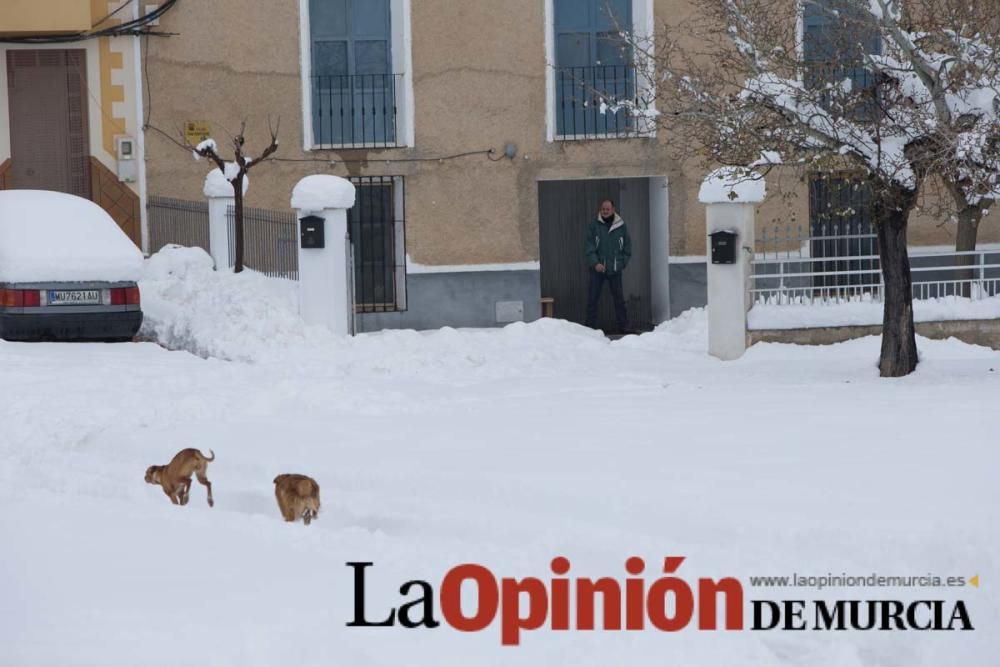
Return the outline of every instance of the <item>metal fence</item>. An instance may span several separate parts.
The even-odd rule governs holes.
[[[359,74],[355,75],[324,75],[311,77],[314,139],[319,145],[369,147],[391,147],[399,145],[398,120],[398,108],[403,74]]]
[[[209,238],[208,204],[204,202],[187,201],[157,196],[149,196],[147,206],[150,241],[150,252],[154,254],[168,244],[174,244],[192,247],[200,247],[209,253]]]
[[[560,139],[632,137],[640,133],[633,110],[639,108],[637,70],[633,65],[608,65],[601,66],[557,68],[555,73],[557,128],[557,134]]]
[[[356,190],[356,205],[346,213],[352,250],[348,258],[356,313],[390,312],[406,310],[405,209],[404,179],[400,177],[352,177]],[[269,276],[298,280],[298,221],[295,211],[278,211],[244,206],[244,266]],[[151,196],[148,202],[152,253],[169,244],[200,247],[210,253],[208,204]],[[230,257],[235,257],[235,207],[229,206],[226,211]]]
[[[884,298],[876,235],[865,231],[861,225],[834,225],[820,226],[816,235],[804,234],[801,228],[789,226],[761,230],[757,237],[752,264],[751,295],[754,304],[834,304],[859,301],[880,301]],[[918,249],[910,254],[912,290],[914,299],[931,299],[952,296],[980,299],[1000,294],[1000,250],[922,252]]]
[[[297,218],[294,211],[278,211],[245,206],[243,215],[244,231],[244,266],[269,276],[298,280],[298,249]],[[226,213],[228,227],[229,247],[230,257],[235,257],[235,207],[229,206]]]

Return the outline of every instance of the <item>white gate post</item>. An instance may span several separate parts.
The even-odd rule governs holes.
[[[299,263],[299,312],[306,324],[323,324],[338,334],[347,335],[351,333],[353,302],[349,277],[347,211],[355,202],[355,188],[348,180],[330,175],[313,175],[302,179],[293,190],[291,206],[298,211],[299,229],[298,259]]]
[[[710,238],[708,242],[707,267],[709,353],[719,359],[732,360],[742,356],[747,346],[747,313],[752,305],[750,286],[755,230],[755,208],[766,196],[765,182],[759,174],[734,168],[724,168],[711,173],[702,184],[698,199],[706,206],[706,224],[708,236],[721,230],[736,233],[733,263],[715,263]]]
[[[208,200],[209,226],[209,241],[210,253],[215,263],[216,270],[227,270],[234,265],[234,259],[230,253],[229,225],[227,218],[227,212],[228,208],[235,205],[235,198],[232,184],[217,167],[209,172],[205,179],[203,192]],[[246,194],[249,183],[248,179],[244,175],[243,193]]]

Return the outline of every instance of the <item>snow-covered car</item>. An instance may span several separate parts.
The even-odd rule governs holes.
[[[103,209],[89,200],[63,193],[26,190],[0,191],[0,338],[11,341],[125,341],[134,338],[142,322],[138,279],[142,268],[143,254]]]

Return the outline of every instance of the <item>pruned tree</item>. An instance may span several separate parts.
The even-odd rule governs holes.
[[[669,133],[671,145],[701,156],[706,163],[771,169],[792,166],[813,171],[854,170],[869,179],[884,287],[884,317],[880,369],[882,376],[902,376],[914,371],[917,363],[906,224],[928,179],[940,179],[954,200],[959,220],[958,248],[974,247],[978,222],[1000,193],[1000,29],[994,0],[702,0],[692,19],[657,29],[654,50],[636,39],[630,45],[640,68],[656,73],[658,113],[655,121]]]
[[[185,145],[199,157],[207,158],[212,161],[232,185],[234,192],[234,243],[235,247],[234,272],[241,273],[244,267],[244,184],[247,174],[251,169],[264,162],[278,150],[277,136],[281,120],[273,127],[269,121],[270,142],[258,158],[252,158],[245,153],[245,142],[246,120],[243,120],[238,133],[232,137],[233,161],[227,162],[218,153],[218,144],[212,139],[207,139],[196,146]]]

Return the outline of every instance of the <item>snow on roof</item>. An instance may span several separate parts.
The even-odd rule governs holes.
[[[203,188],[203,192],[206,197],[234,197],[234,189],[230,180],[238,175],[238,167],[235,163],[226,162],[226,175],[217,168],[209,172],[206,176]],[[245,195],[249,186],[249,177],[245,173],[243,181],[243,194]]]
[[[704,204],[723,203],[759,203],[764,201],[766,194],[766,187],[764,178],[759,174],[740,167],[724,167],[711,172],[702,183],[699,193],[699,201]]]
[[[319,211],[327,209],[348,209],[354,206],[355,198],[355,187],[351,182],[343,178],[331,175],[311,175],[300,180],[293,190],[291,205],[293,209],[305,211]]]
[[[129,281],[139,279],[144,256],[109,215],[97,204],[76,196],[57,192],[26,190],[0,191],[0,282],[85,281]]]

